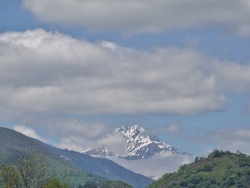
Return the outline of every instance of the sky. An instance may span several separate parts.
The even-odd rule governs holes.
[[[59,147],[82,151],[102,145],[108,145],[119,148],[122,143],[112,130],[118,127],[135,124],[142,126],[151,134],[157,135],[162,141],[183,151],[200,156],[206,155],[214,149],[237,151],[249,154],[250,130],[250,0],[153,0],[123,0],[1,0],[0,6],[0,125],[17,130],[25,134]]]

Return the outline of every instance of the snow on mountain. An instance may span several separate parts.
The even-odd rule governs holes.
[[[130,160],[146,159],[155,156],[162,156],[166,155],[169,156],[169,154],[174,154],[189,155],[186,153],[182,152],[175,148],[163,142],[158,138],[154,135],[150,135],[144,128],[138,125],[131,125],[129,126],[124,126],[120,128],[115,129],[115,132],[120,135],[123,136],[127,144],[126,146],[127,150],[127,155],[121,154],[115,151],[111,152],[110,149],[105,146],[84,152],[86,154],[98,157],[109,157],[113,156]]]
[[[128,155],[125,157],[128,159],[142,159],[149,158],[156,155],[160,155],[165,152],[170,152],[178,154],[184,154],[184,153],[169,145],[160,141],[154,134],[153,136],[149,135],[147,131],[143,128],[137,125],[132,125],[130,126],[125,126],[115,130],[118,132],[122,134],[126,140],[127,144]]]

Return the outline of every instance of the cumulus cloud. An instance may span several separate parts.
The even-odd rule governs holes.
[[[0,86],[1,116],[6,117],[23,114],[76,114],[81,115],[94,114],[193,114],[223,109],[225,100],[222,93],[217,91],[217,77],[215,73],[221,71],[214,68],[214,64],[223,64],[194,50],[173,48],[162,48],[149,51],[145,51],[126,48],[110,42],[91,43],[84,40],[78,40],[60,33],[47,32],[40,29],[30,31],[5,33],[0,35],[0,51],[1,55],[0,72]],[[242,74],[246,74],[247,69],[240,69],[238,83],[242,81],[244,87],[250,81],[249,77],[240,78]],[[226,83],[229,75],[222,77]],[[236,68],[241,66],[235,63]]]
[[[126,1],[116,0],[61,0],[39,0],[35,1],[31,0],[23,0],[23,6],[29,10],[41,20],[46,22],[59,23],[66,25],[72,25],[83,26],[90,30],[112,30],[134,32],[157,32],[175,28],[188,28],[206,26],[212,26],[226,28],[233,30],[240,34],[245,36],[250,34],[250,26],[249,22],[250,16],[250,4],[248,0],[222,0],[218,1],[214,0],[181,0],[177,1],[171,0],[157,0],[153,1],[131,0]]]
[[[17,125],[13,127],[13,129],[29,137],[37,139],[41,141],[46,142],[46,139],[42,137],[39,136],[32,128],[25,126],[19,125]]]

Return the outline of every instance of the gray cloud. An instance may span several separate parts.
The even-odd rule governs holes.
[[[223,130],[219,131],[215,136],[215,137],[217,141],[219,149],[228,150],[235,152],[238,150],[244,153],[245,153],[249,154],[250,152],[249,146],[250,140],[250,128],[230,128],[232,129]]]
[[[70,1],[64,0],[49,0],[51,1],[39,0],[35,1],[29,0],[23,0],[23,6],[29,10],[41,20],[46,22],[61,23],[65,25],[78,25],[83,26],[91,30],[115,30],[124,32],[158,32],[175,28],[189,28],[207,26],[213,26],[227,28],[237,32],[238,34],[246,36],[250,34],[250,26],[249,22],[250,16],[250,4],[248,0],[223,0],[219,1],[213,0],[205,0],[201,1],[197,0],[178,0],[180,1],[168,0],[142,1],[138,0],[134,1],[108,0],[103,1],[99,0],[74,0]]]
[[[243,153],[249,154],[250,152],[249,146],[250,138],[250,128],[240,126],[238,127],[218,128],[219,129],[209,131],[205,131],[201,134],[191,135],[186,135],[186,139],[190,142],[196,143],[200,143],[204,145],[204,153],[208,154],[209,153],[216,149],[227,151],[226,150],[233,152],[235,152],[238,150],[242,152]]]
[[[100,114],[175,114],[184,115],[201,113],[223,109],[226,100],[223,94],[224,91],[237,92],[249,91],[250,76],[249,72],[250,68],[248,64],[242,65],[232,62],[223,62],[207,56],[195,50],[174,48],[174,47],[156,49],[148,51],[129,49],[107,41],[93,43],[83,40],[78,40],[60,33],[53,33],[38,29],[33,31],[4,33],[0,35],[0,86],[1,118],[5,119],[22,116],[42,114],[48,114],[52,116],[58,114],[73,114],[77,115]]]

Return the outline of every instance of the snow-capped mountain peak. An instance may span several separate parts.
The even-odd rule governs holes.
[[[161,140],[154,135],[150,135],[147,130],[146,130],[142,127],[138,125],[131,125],[127,126],[124,126],[120,128],[115,129],[115,132],[120,135],[123,136],[127,144],[126,146],[127,150],[127,155],[125,156],[121,154],[114,152],[110,152],[108,147],[101,147],[97,149],[93,149],[86,152],[84,153],[94,156],[100,157],[104,157],[113,156],[123,158],[130,160],[143,159],[149,158],[155,156],[159,156],[168,154],[186,154],[167,144],[162,142]]]
[[[138,159],[149,158],[155,155],[159,155],[164,152],[172,152],[181,154],[183,152],[181,152],[167,144],[159,140],[155,135],[151,135],[142,127],[138,125],[132,125],[128,126],[124,126],[118,129],[115,130],[120,133],[124,136],[124,137],[127,143],[127,148],[128,152],[127,159]]]

